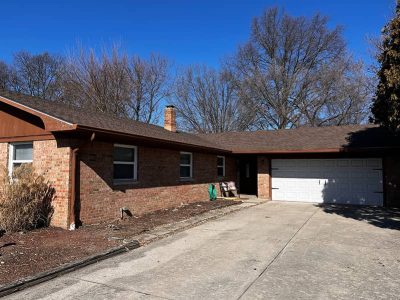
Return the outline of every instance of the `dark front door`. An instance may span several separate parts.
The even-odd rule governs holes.
[[[240,186],[239,190],[241,194],[257,195],[257,162],[256,157],[248,156],[239,158],[239,180]]]

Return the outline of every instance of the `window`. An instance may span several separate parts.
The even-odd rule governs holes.
[[[188,152],[181,152],[180,155],[180,177],[183,178],[192,178],[192,153]]]
[[[225,156],[217,156],[217,176],[220,177],[224,177],[225,175]]]
[[[32,163],[33,159],[33,143],[31,142],[23,142],[21,143],[13,143],[9,145],[9,174],[11,177],[14,170],[14,169],[25,163]]]
[[[132,181],[137,180],[137,147],[135,146],[115,144],[114,147],[114,172],[113,176],[114,180],[119,181]]]

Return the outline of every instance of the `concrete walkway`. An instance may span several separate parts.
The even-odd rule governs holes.
[[[203,224],[120,256],[107,260],[15,294],[6,299],[284,299],[397,299],[400,294],[400,229],[396,227],[400,222],[396,215],[389,215],[391,226],[385,226],[385,220],[378,222],[369,222],[339,211],[323,209],[310,204],[268,202]]]

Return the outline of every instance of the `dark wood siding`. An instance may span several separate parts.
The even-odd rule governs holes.
[[[15,138],[28,137],[32,137],[49,136],[52,134],[44,129],[44,125],[42,121],[39,117],[32,115],[7,105],[3,103],[0,103],[0,141],[5,141],[12,140]]]

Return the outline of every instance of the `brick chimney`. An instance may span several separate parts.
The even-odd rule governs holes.
[[[168,130],[172,132],[176,132],[176,110],[174,106],[172,105],[167,105],[164,112],[164,129]]]

